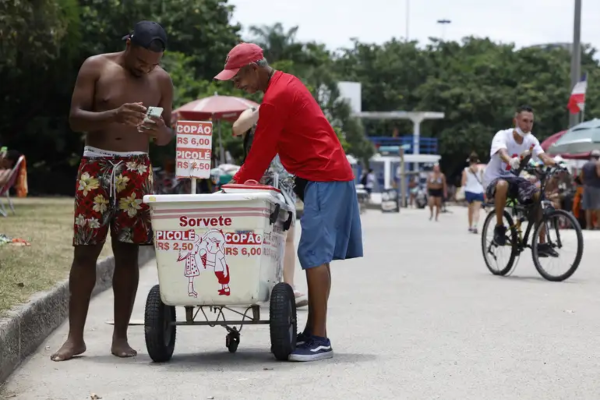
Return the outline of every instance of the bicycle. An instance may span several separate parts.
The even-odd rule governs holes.
[[[572,276],[579,266],[583,252],[583,237],[582,230],[578,222],[572,214],[564,210],[556,209],[551,201],[546,198],[545,193],[546,185],[554,175],[568,171],[565,167],[557,166],[541,168],[527,166],[527,162],[514,174],[518,176],[523,170],[536,176],[540,182],[540,192],[539,199],[530,204],[524,205],[520,204],[514,199],[508,198],[503,217],[508,225],[506,246],[512,247],[507,265],[502,268],[495,269],[487,255],[491,255],[497,262],[495,251],[505,246],[500,246],[492,239],[488,246],[487,240],[490,223],[495,228],[496,218],[493,201],[487,204],[492,210],[487,216],[483,225],[482,238],[482,251],[487,267],[493,275],[505,276],[514,268],[516,259],[527,248],[532,249],[532,256],[535,267],[539,274],[546,280],[557,282],[563,281]],[[574,262],[565,273],[558,275],[551,274],[541,265],[540,258],[559,258],[548,254],[539,255],[538,249],[541,233],[546,235],[546,242],[554,251],[563,249],[563,243],[559,229],[565,225],[556,220],[562,217],[572,224],[578,246]],[[538,223],[532,222],[528,217],[538,205],[542,207],[542,220]],[[522,230],[522,223],[527,220],[528,224],[524,237]],[[529,236],[533,229],[533,235],[530,243]],[[508,212],[506,208],[512,209],[512,215]],[[515,216],[516,223],[512,221]]]

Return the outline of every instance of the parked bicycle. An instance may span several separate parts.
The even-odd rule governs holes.
[[[518,262],[517,258],[527,248],[532,249],[532,256],[535,267],[541,276],[548,281],[563,281],[572,276],[579,266],[583,252],[583,237],[582,230],[578,222],[570,212],[555,208],[553,203],[545,197],[545,191],[547,183],[558,174],[568,173],[567,169],[558,165],[550,167],[533,167],[524,162],[522,167],[516,172],[517,176],[523,170],[537,177],[540,183],[540,195],[537,202],[525,205],[519,204],[514,198],[507,202],[507,208],[512,209],[512,214],[505,210],[503,216],[505,225],[509,227],[505,246],[500,246],[493,240],[493,233],[496,222],[496,217],[493,203],[487,204],[492,210],[485,219],[482,235],[482,251],[486,265],[492,274],[504,276],[511,272]],[[564,260],[563,253],[567,253],[565,243],[576,240],[576,248],[573,261],[564,273],[556,273],[542,264],[546,261],[552,262]],[[554,257],[538,251],[538,246],[546,242],[553,249]],[[536,218],[536,206],[542,206],[542,216],[541,221],[537,223],[533,222]],[[506,262],[499,261],[500,255],[505,249],[509,250],[508,258]],[[522,224],[528,220],[528,225],[523,237]],[[531,241],[528,236],[532,233]]]

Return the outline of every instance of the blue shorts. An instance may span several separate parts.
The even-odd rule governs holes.
[[[475,201],[483,202],[484,201],[484,197],[483,193],[477,193],[466,191],[465,192],[465,199],[469,204]]]
[[[354,182],[318,182],[308,181],[304,191],[304,208],[301,220],[301,236],[298,248],[298,257],[303,270],[329,263],[334,260],[340,260],[363,257],[362,230],[357,195]]]

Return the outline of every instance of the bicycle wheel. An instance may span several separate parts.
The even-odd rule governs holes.
[[[504,211],[503,223],[509,228],[506,246],[500,246],[495,243],[493,239],[494,235],[494,229],[496,225],[496,218],[495,211],[491,211],[487,216],[483,225],[482,232],[482,252],[487,267],[492,274],[503,276],[510,272],[514,264],[518,251],[518,235],[517,231],[514,227],[513,219],[507,211]],[[505,253],[508,249],[508,254]]]
[[[555,210],[546,213],[543,218],[541,223],[535,228],[532,240],[532,255],[534,264],[537,270],[543,278],[549,281],[559,282],[567,279],[572,276],[579,266],[583,252],[583,236],[581,228],[578,222],[572,214],[564,210]],[[573,261],[564,273],[554,273],[552,267],[556,261],[560,262],[569,258],[569,252],[574,254]],[[540,257],[539,243],[541,230],[544,229],[546,249],[549,247],[554,255],[548,254],[548,250],[544,251],[544,256]],[[566,243],[576,242],[576,249],[572,251],[566,251]],[[542,264],[548,261],[549,266],[545,268]],[[564,256],[561,252],[565,252]]]

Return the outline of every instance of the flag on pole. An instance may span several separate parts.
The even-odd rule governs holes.
[[[580,81],[576,83],[572,91],[567,107],[571,114],[578,114],[584,110],[585,102],[585,98],[587,87],[587,74],[584,74],[580,80]]]

